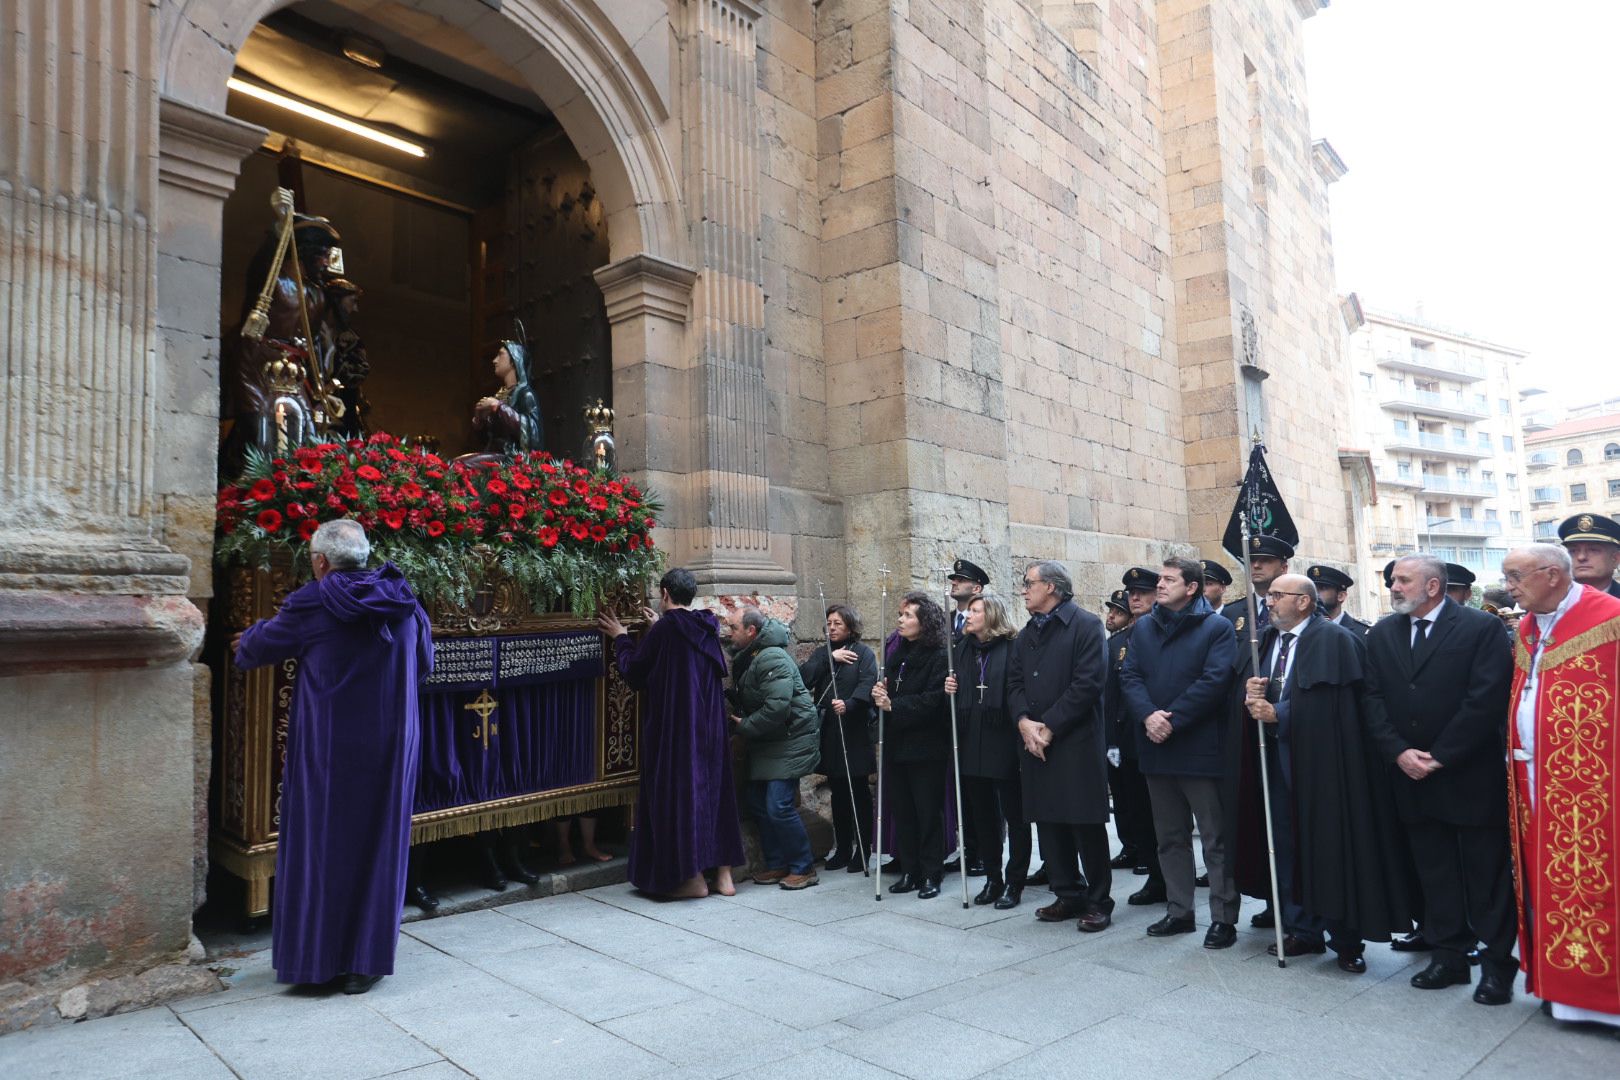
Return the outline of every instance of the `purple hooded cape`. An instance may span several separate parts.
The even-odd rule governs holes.
[[[419,753],[418,686],[433,668],[433,648],[429,621],[399,570],[387,563],[377,570],[335,571],[292,592],[275,616],[244,631],[234,661],[243,670],[296,658],[299,664],[289,717],[272,914],[273,962],[280,983],[321,983],[343,974],[392,975],[400,923]]]
[[[639,642],[623,634],[615,640],[615,663],[628,684],[644,694],[642,737],[642,779],[629,855],[629,879],[638,889],[663,895],[704,870],[723,865],[741,867],[745,862],[729,751],[726,704],[722,683],[727,671],[715,616],[709,612],[674,608],[657,620]]]

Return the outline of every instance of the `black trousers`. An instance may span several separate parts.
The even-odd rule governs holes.
[[[1109,865],[1110,849],[1106,826],[1102,824],[1081,825],[1038,823],[1037,827],[1044,865],[1048,872],[1051,891],[1060,899],[1076,903],[1083,909],[1111,913],[1115,905],[1111,897],[1112,871]]]
[[[827,778],[833,819],[835,842],[835,854],[841,858],[853,857],[859,864],[866,861],[872,844],[873,806],[871,787],[867,775],[852,777],[828,774]]]
[[[1022,816],[1021,782],[1016,774],[1009,779],[962,776],[963,798],[966,808],[964,819],[966,844],[970,851],[977,851],[985,862],[987,879],[992,882],[1003,882],[1021,888],[1027,879],[1032,850],[1030,828]],[[1008,856],[1004,878],[1001,859],[1003,832],[1008,838]]]
[[[1134,853],[1138,865],[1148,866],[1148,886],[1162,886],[1163,878],[1158,856],[1158,842],[1153,822],[1152,807],[1146,781],[1133,758],[1122,757],[1119,767],[1110,766],[1109,773],[1117,831],[1124,849]]]
[[[902,872],[916,878],[937,880],[943,875],[944,849],[944,800],[949,770],[938,761],[890,765],[888,781],[893,794],[889,807],[896,819],[897,856]]]
[[[1423,937],[1434,947],[1436,960],[1458,967],[1466,966],[1466,952],[1478,941],[1482,943],[1482,964],[1510,977],[1518,968],[1513,953],[1517,932],[1509,837],[1505,823],[1499,826],[1460,826],[1426,820],[1406,825],[1423,892]]]

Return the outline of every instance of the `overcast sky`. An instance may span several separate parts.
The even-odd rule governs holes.
[[[1367,307],[1409,311],[1421,300],[1427,319],[1531,351],[1530,372],[1567,405],[1620,393],[1615,339],[1620,332],[1620,192],[1615,107],[1620,100],[1620,5],[1606,0],[1466,0],[1337,0],[1304,24],[1312,133],[1329,140],[1348,165],[1348,174],[1330,188],[1335,256],[1340,291],[1356,291]]]

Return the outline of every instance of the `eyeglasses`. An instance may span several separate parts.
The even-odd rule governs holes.
[[[1020,594],[1024,594],[1037,585],[1047,584],[1040,579],[1032,581],[1026,579],[1017,586],[1016,591]]]
[[[1521,584],[1525,577],[1531,574],[1544,570],[1556,569],[1552,564],[1543,564],[1523,573],[1517,572],[1508,572],[1504,573],[1504,578],[1507,583],[1513,585]]]
[[[1265,598],[1271,602],[1275,602],[1280,598],[1286,596],[1306,596],[1307,594],[1299,592],[1270,591],[1265,594]]]

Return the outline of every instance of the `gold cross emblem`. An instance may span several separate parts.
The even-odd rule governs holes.
[[[491,697],[487,689],[483,689],[477,698],[463,706],[464,710],[472,711],[478,715],[480,723],[473,728],[473,740],[482,742],[484,751],[488,752],[490,736],[498,734],[498,726],[489,719],[499,706],[498,699]]]

